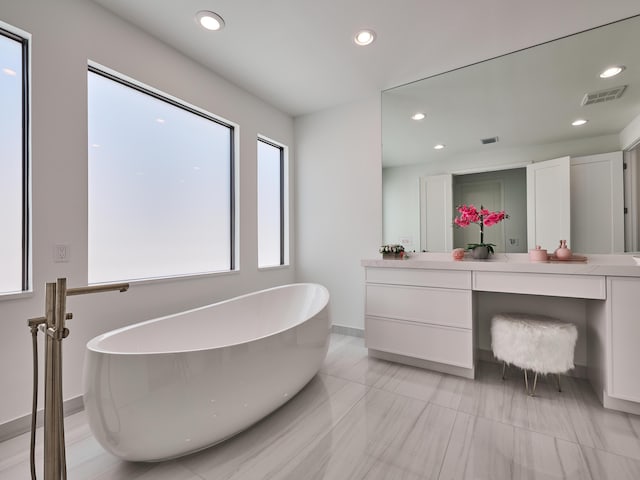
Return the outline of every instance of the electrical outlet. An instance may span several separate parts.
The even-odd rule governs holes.
[[[399,244],[403,245],[405,248],[413,244],[413,241],[412,236],[407,235],[405,236],[400,236],[399,240]]]
[[[53,258],[54,262],[62,263],[63,262],[69,262],[70,254],[70,248],[68,244],[55,244],[53,251]]]
[[[509,244],[512,246],[519,246],[519,239],[517,238],[510,238],[509,240]]]

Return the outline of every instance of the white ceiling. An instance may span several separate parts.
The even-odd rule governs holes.
[[[378,94],[381,90],[640,13],[638,0],[474,0],[89,0],[97,3],[211,69],[218,74],[292,116],[303,115]],[[226,27],[218,32],[205,31],[195,24],[195,13],[202,9],[215,11],[225,19]],[[376,30],[377,40],[370,46],[358,47],[352,42],[353,34],[362,27]]]

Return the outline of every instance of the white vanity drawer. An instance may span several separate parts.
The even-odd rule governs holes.
[[[376,283],[400,285],[406,285],[463,289],[471,290],[471,272],[467,271],[439,270],[430,270],[410,268],[380,268],[368,267],[366,270],[366,283]]]
[[[473,368],[473,347],[471,330],[435,326],[366,316],[365,321],[365,344],[367,348],[426,360],[466,368]]]
[[[473,289],[479,291],[511,293],[592,299],[606,299],[606,282],[604,276],[577,275],[530,273],[496,272],[475,271],[473,275]]]
[[[385,285],[366,284],[366,303],[365,314],[370,315],[411,321],[416,322],[472,329],[472,292],[467,290]]]

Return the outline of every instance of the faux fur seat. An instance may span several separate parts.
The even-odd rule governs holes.
[[[574,324],[563,322],[553,318],[539,315],[516,313],[503,313],[495,315],[492,319],[491,330],[493,356],[509,365],[514,365],[525,370],[525,381],[529,390],[526,374],[526,370],[532,370],[538,374],[558,374],[566,372],[574,367],[574,351],[577,338],[577,330]]]

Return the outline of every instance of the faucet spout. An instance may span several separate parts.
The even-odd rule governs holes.
[[[112,291],[126,292],[129,288],[129,283],[118,283],[116,284],[96,285],[92,286],[72,288],[67,289],[66,292],[67,296],[79,295],[97,293]]]

